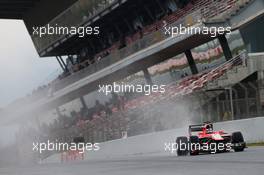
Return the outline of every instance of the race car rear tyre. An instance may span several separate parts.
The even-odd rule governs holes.
[[[188,138],[186,137],[177,137],[176,141],[177,147],[177,155],[180,156],[184,156],[188,155]]]
[[[189,140],[190,144],[190,146],[189,151],[190,149],[190,155],[198,155],[199,153],[199,147],[196,146],[199,146],[199,137],[197,136],[190,136]]]
[[[236,132],[232,133],[232,141],[233,147],[235,152],[239,152],[244,151],[245,145],[244,138],[241,132]]]

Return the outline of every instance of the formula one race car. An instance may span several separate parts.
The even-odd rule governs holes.
[[[201,153],[213,153],[228,152],[232,149],[236,152],[244,151],[246,147],[243,136],[241,132],[235,132],[231,134],[226,133],[222,130],[218,131],[213,131],[213,124],[209,122],[205,122],[205,123],[198,125],[190,125],[189,128],[189,138],[187,137],[177,137],[176,142],[176,148],[178,156],[188,155],[189,152],[191,156],[192,155],[197,155]]]

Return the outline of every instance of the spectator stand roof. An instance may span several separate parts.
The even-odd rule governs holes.
[[[34,7],[36,3],[40,1],[41,0],[0,0],[0,19],[23,19],[23,17],[30,9]]]

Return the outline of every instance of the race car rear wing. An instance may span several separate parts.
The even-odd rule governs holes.
[[[209,129],[213,130],[213,124],[209,122],[205,122],[204,124],[193,125],[189,125],[189,135],[191,136],[193,132],[199,132],[204,130],[202,129],[207,129],[205,130]]]

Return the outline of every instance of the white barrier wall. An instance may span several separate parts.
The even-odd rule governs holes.
[[[91,159],[114,158],[129,156],[147,154],[161,153],[164,154],[172,154],[165,151],[165,143],[171,143],[175,142],[177,136],[188,136],[188,126],[183,127],[185,128],[176,129],[160,132],[143,135],[116,140],[103,143],[100,144],[100,151],[94,152],[85,152],[85,159]],[[214,126],[215,130],[220,130],[222,129],[228,132],[233,133],[231,132],[241,131],[243,134],[246,142],[250,143],[255,142],[259,142],[264,141],[264,117],[257,118],[239,120],[215,123]],[[60,155],[54,155],[46,160],[49,162],[58,162],[60,159]]]
[[[263,142],[264,140],[264,117],[259,117],[257,118],[245,119],[241,120],[229,121],[216,123],[214,126],[216,130],[223,129],[228,132],[230,132],[241,131],[244,137],[246,142],[250,143]]]
[[[147,154],[160,153],[165,152],[164,149],[164,144],[167,143],[175,142],[177,136],[182,136],[187,135],[188,132],[187,128],[179,128],[181,129],[177,129],[159,132],[148,134],[131,137],[125,139],[121,139],[103,143],[100,144],[100,151],[96,152],[87,152],[85,158],[89,159],[92,158],[101,158],[108,157],[106,158],[115,157],[119,157],[131,155],[136,155]]]

